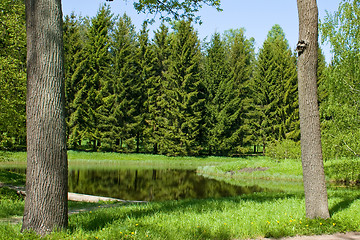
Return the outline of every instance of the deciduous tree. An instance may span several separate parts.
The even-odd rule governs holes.
[[[25,6],[23,1],[17,0],[5,0],[0,2],[0,149],[9,150],[13,150],[19,147],[24,147],[26,144],[26,116],[25,112],[26,92],[26,35],[25,12]]]
[[[317,86],[317,72],[318,50],[318,10],[316,0],[297,0],[299,19],[299,41],[297,46],[298,56],[298,78],[299,104],[300,118],[303,177],[305,194],[306,214],[307,218],[329,218],[328,202],[325,178],[322,153],[319,111],[318,107]]]
[[[326,98],[322,100],[321,107],[321,111],[323,122],[323,140],[324,154],[326,158],[335,158],[344,156],[351,157],[358,157],[360,154],[360,143],[358,140],[360,137],[360,117],[359,113],[360,109],[360,57],[359,53],[360,49],[360,0],[347,0],[340,3],[338,11],[333,14],[328,14],[323,21],[321,25],[321,30],[323,39],[329,42],[331,46],[333,54],[332,62],[326,72],[326,77],[321,83],[321,87],[326,90]]]
[[[68,182],[68,173],[66,139],[64,75],[63,42],[61,0],[26,0],[27,35],[27,112],[27,156],[26,195],[22,231],[33,230],[42,236],[56,229],[66,228],[68,224],[68,208],[67,204]]]
[[[33,230],[42,235],[49,233],[57,228],[67,228],[67,180],[68,174],[66,144],[64,61],[61,0],[26,0],[27,46],[27,128],[28,165],[26,186],[28,193],[25,204],[23,230]],[[220,0],[184,1],[173,0],[169,1],[137,1],[135,7],[140,11],[163,11],[177,15],[177,11],[184,10],[183,16],[193,17],[193,12],[198,11],[202,4],[208,4],[212,6],[220,6]]]

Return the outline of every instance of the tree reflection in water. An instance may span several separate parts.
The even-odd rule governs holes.
[[[232,185],[227,183],[205,178],[196,174],[195,170],[138,170],[126,170],[122,169],[114,170],[84,170],[69,170],[69,191],[79,193],[95,195],[118,198],[126,200],[157,201],[187,199],[218,198],[223,197],[237,196],[243,194],[249,194],[255,192],[261,192],[265,190],[257,186],[247,187],[241,187]]]

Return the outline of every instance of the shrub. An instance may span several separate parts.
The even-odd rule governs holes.
[[[326,162],[324,167],[326,176],[330,179],[336,181],[347,183],[356,183],[360,182],[360,161],[359,159],[349,158],[342,158],[344,159],[331,160]]]
[[[266,149],[266,151],[265,155],[275,159],[300,159],[301,157],[301,151],[300,142],[296,142],[291,140],[285,139],[287,140],[272,142],[274,143],[270,143]]]

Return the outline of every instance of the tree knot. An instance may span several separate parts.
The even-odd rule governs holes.
[[[305,50],[308,45],[308,43],[303,40],[299,40],[297,44],[296,51],[298,52],[298,56],[300,56]]]

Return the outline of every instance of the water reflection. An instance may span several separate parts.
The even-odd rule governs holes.
[[[188,199],[214,198],[234,196],[264,191],[259,187],[255,186],[249,187],[242,187],[229,184],[211,179],[205,178],[196,174],[195,170],[128,170],[121,169],[117,170],[69,170],[69,191],[79,193],[104,196],[130,200],[157,201],[169,200]]]

